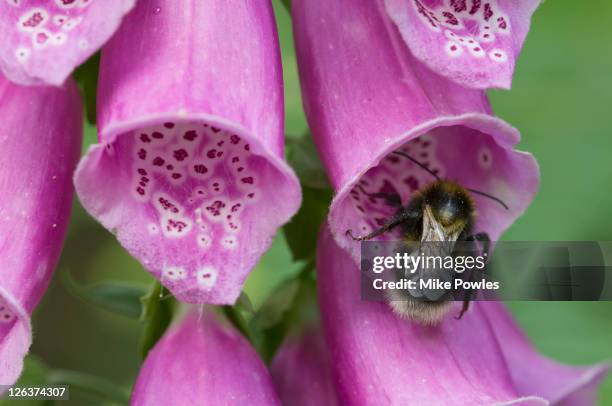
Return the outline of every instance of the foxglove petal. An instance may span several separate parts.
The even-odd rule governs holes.
[[[573,406],[592,405],[597,404],[597,396],[598,386],[609,371],[609,364],[603,364],[587,367],[564,365],[556,362],[537,353],[527,338],[502,304],[495,302],[484,302],[480,304],[490,322],[511,373],[513,381],[519,393],[532,393],[550,400],[553,405]]]
[[[136,0],[2,0],[0,6],[0,69],[8,79],[21,84],[32,85],[48,84],[61,85],[70,74],[74,68],[83,62],[109,39],[118,27],[124,15],[133,7]]]
[[[384,0],[386,11],[399,30],[404,41],[414,56],[434,71],[464,86],[474,88],[487,88],[491,87],[510,88],[516,60],[529,29],[531,16],[541,0]]]
[[[200,315],[192,313],[185,318],[179,326],[167,332],[150,352],[142,367],[133,391],[131,402],[131,406],[202,405],[262,405],[271,406],[280,404],[267,369],[252,347],[235,329],[220,322],[213,314],[206,312]]]
[[[329,221],[331,230],[341,247],[348,249],[357,261],[360,245],[347,236],[347,229],[356,234],[365,234],[378,227],[393,215],[397,209],[375,194],[397,195],[405,205],[416,190],[435,180],[433,176],[407,159],[392,153],[399,150],[420,161],[438,176],[454,180],[466,187],[480,190],[503,200],[509,209],[505,209],[500,203],[474,194],[477,209],[476,232],[487,232],[494,241],[525,210],[537,190],[539,179],[538,166],[531,155],[513,150],[520,137],[518,131],[491,114],[491,108],[483,91],[466,89],[432,72],[413,57],[374,1],[333,0],[329,1],[303,0],[292,5],[297,52],[306,113],[314,139],[337,195],[331,205]],[[398,233],[388,233],[380,239],[398,239]]]
[[[338,405],[327,352],[321,331],[312,327],[299,335],[288,337],[278,351],[271,365],[272,378],[282,403],[286,405],[299,406],[321,405],[330,406]]]
[[[497,405],[502,404],[543,405],[578,396],[585,401],[585,391],[592,395],[600,377],[594,373],[568,374],[567,367],[545,361],[522,339],[515,339],[516,327],[508,328],[504,319],[510,318],[497,303],[473,302],[470,310],[459,320],[449,317],[436,327],[419,325],[396,316],[386,303],[367,302],[360,299],[360,272],[346,252],[339,248],[328,231],[324,230],[320,238],[317,264],[321,313],[336,387],[341,404],[354,405],[422,404],[427,405]],[[491,305],[495,305],[498,315],[491,314]],[[530,385],[523,381],[535,379]]]
[[[23,359],[29,348],[31,341],[30,315],[42,296],[48,284],[59,257],[68,223],[73,193],[71,177],[79,157],[82,132],[82,114],[80,98],[76,85],[71,81],[60,88],[29,88],[16,85],[0,76],[0,188],[2,195],[0,202],[0,385],[11,385],[16,381],[22,369]]]
[[[233,303],[238,296],[247,274],[270,244],[275,231],[296,212],[301,200],[298,180],[283,160],[283,95],[279,47],[270,2],[228,0],[184,1],[156,0],[140,2],[103,51],[100,70],[98,108],[100,144],[93,147],[79,165],[75,179],[78,194],[85,208],[107,228],[115,233],[123,246],[180,299],[188,302]]]

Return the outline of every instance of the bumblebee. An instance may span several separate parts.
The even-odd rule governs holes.
[[[396,213],[379,228],[364,236],[354,236],[351,230],[347,230],[346,234],[355,241],[369,240],[400,227],[402,236],[409,246],[416,246],[410,243],[420,243],[411,255],[455,256],[460,254],[455,248],[457,242],[461,242],[461,254],[475,255],[477,250],[481,248],[480,256],[488,257],[490,238],[486,232],[473,233],[476,208],[470,193],[480,195],[498,202],[505,210],[510,209],[503,201],[491,195],[477,190],[466,188],[451,180],[442,179],[423,164],[412,157],[398,150],[393,153],[409,160],[436,178],[433,182],[419,190],[406,206],[402,206],[399,194],[367,193],[369,197],[385,199],[390,206],[398,208]],[[394,311],[401,316],[426,325],[433,325],[439,323],[451,308],[450,296],[453,292],[443,295],[408,289],[400,291],[391,291],[388,295],[389,302]],[[404,274],[397,277],[414,278],[429,278],[442,273],[425,269],[421,269],[413,275]],[[472,291],[465,291],[463,295],[463,306],[456,319],[460,319],[469,307]],[[465,246],[469,247],[469,252],[465,252]],[[444,275],[450,278],[448,270]],[[453,278],[462,276],[455,274]]]

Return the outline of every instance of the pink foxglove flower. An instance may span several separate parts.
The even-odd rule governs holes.
[[[223,323],[212,313],[197,314],[193,312],[178,326],[168,331],[150,352],[142,367],[133,391],[131,402],[131,406],[202,405],[234,405],[275,406],[280,405],[269,374],[264,364],[255,351],[244,338],[232,327]]]
[[[24,357],[30,347],[31,339],[30,315],[41,298],[48,284],[59,257],[68,223],[73,195],[72,175],[80,154],[82,130],[82,114],[80,97],[76,85],[70,80],[62,88],[48,87],[24,87],[16,85],[0,76],[0,188],[3,192],[0,204],[0,385],[12,385],[21,372]]]
[[[320,306],[336,390],[342,405],[498,405],[502,404],[539,405],[553,404],[574,405],[589,405],[594,403],[597,387],[607,370],[606,366],[583,368],[560,365],[537,354],[500,303],[476,301],[460,321],[450,317],[436,327],[424,326],[400,318],[384,303],[361,301],[359,270],[346,252],[337,246],[329,231],[324,230],[320,236],[317,263]]]
[[[329,406],[334,406],[338,404],[326,347],[321,331],[317,328],[310,327],[300,334],[288,336],[275,356],[270,369],[274,383],[282,403],[286,405],[297,406],[324,405]]]
[[[487,232],[494,241],[526,209],[538,188],[539,174],[537,165],[532,155],[512,150],[520,137],[518,131],[493,115],[484,91],[466,89],[433,72],[413,56],[385,12],[373,1],[333,0],[328,1],[305,0],[294,3],[292,8],[298,59],[305,109],[314,139],[336,193],[331,206],[329,220],[331,231],[341,247],[349,250],[356,260],[359,255],[359,244],[346,235],[348,229],[355,234],[366,234],[384,224],[398,210],[384,198],[376,197],[380,193],[398,197],[405,206],[415,191],[435,180],[432,175],[409,160],[392,152],[400,151],[414,158],[440,177],[456,181],[465,187],[475,189],[499,198],[507,205],[507,210],[497,201],[474,194],[477,214],[474,232]],[[398,232],[389,232],[379,239],[398,240]]]
[[[109,39],[118,27],[124,15],[133,7],[135,0],[2,0],[0,4],[0,69],[8,79],[21,84],[44,84],[61,85],[70,74],[74,68],[83,62]]]
[[[140,2],[102,52],[98,94],[98,119],[100,143],[92,148],[80,163],[75,179],[77,192],[85,208],[108,229],[115,233],[121,244],[182,301],[232,304],[238,296],[247,274],[270,244],[275,231],[296,212],[301,200],[298,180],[283,159],[283,93],[279,49],[271,5],[268,1],[209,0],[187,1],[154,0]]]
[[[415,57],[434,71],[466,87],[479,88],[497,87],[502,88],[510,88],[515,64],[526,36],[529,30],[531,16],[541,0],[384,0],[384,9],[401,34],[403,41]]]

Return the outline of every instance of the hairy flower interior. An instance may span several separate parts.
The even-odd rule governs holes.
[[[145,221],[139,220],[135,225],[152,243],[150,250],[159,250],[163,261],[160,272],[161,280],[168,286],[195,280],[195,284],[185,283],[185,288],[197,287],[208,291],[215,286],[221,266],[231,272],[234,264],[223,258],[223,254],[251,252],[259,247],[262,234],[270,233],[271,226],[267,220],[275,217],[257,211],[255,207],[262,199],[273,208],[275,204],[274,194],[263,194],[264,184],[282,186],[283,182],[278,173],[263,157],[253,154],[249,144],[236,134],[203,122],[167,122],[119,136],[106,147],[105,158],[120,166],[123,181],[116,187],[125,189],[121,195],[130,200]],[[147,259],[157,255],[144,253]]]
[[[346,229],[351,229],[354,234],[365,235],[385,224],[396,212],[399,207],[394,205],[385,197],[377,194],[400,197],[402,206],[406,206],[415,192],[436,180],[432,174],[404,157],[391,152],[384,157],[379,164],[368,170],[353,187],[339,210],[346,211],[342,217],[348,224]],[[417,160],[440,178],[454,180],[462,184],[468,183],[471,187],[476,183],[483,182],[480,187],[485,189],[493,163],[493,151],[500,149],[487,135],[459,126],[437,128],[406,143],[396,150],[401,152]],[[397,228],[377,238],[379,240],[399,240],[401,228]],[[454,169],[462,163],[470,170],[461,172]],[[448,143],[450,136],[455,143]],[[460,150],[455,146],[461,146]]]

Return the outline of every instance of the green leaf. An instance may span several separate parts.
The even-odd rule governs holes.
[[[322,164],[317,151],[310,134],[306,134],[299,137],[292,138],[288,138],[287,157],[288,161],[297,174],[302,184],[314,189],[331,189],[331,187],[324,168]]]
[[[99,71],[100,53],[98,52],[92,56],[84,63],[75,70],[74,76],[83,94],[86,116],[88,121],[94,125],[96,122],[96,107],[97,83]]]
[[[250,323],[251,327],[257,330],[264,330],[280,323],[284,315],[291,307],[300,287],[300,283],[299,279],[292,279],[279,287],[275,293],[270,296],[262,306],[255,314]]]
[[[149,352],[161,337],[171,323],[175,301],[171,295],[163,296],[164,288],[159,282],[155,281],[147,294],[142,296],[141,300],[142,304],[142,312],[141,319],[145,324],[144,330],[140,340],[139,351],[142,359],[144,360]]]
[[[286,239],[295,260],[309,259],[314,257],[319,230],[328,213],[328,209],[332,198],[332,191],[325,189],[316,189],[303,186],[303,202],[301,208],[288,224],[283,227]]]
[[[243,291],[236,302],[234,306],[238,309],[247,313],[251,313],[251,314],[255,312],[253,305],[248,295]]]
[[[94,396],[101,399],[113,402],[121,405],[125,405],[129,404],[130,394],[128,390],[100,377],[77,371],[63,370],[52,370],[49,374],[48,384],[53,385],[68,385],[71,392],[77,390],[85,394]]]
[[[117,281],[100,283],[90,286],[81,286],[74,280],[68,271],[61,272],[61,279],[66,289],[75,296],[91,304],[102,308],[108,311],[135,319],[139,318],[141,314],[141,297],[147,293],[144,287]]]

